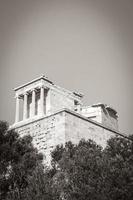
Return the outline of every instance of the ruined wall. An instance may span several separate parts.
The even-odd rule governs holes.
[[[102,124],[107,126],[113,129],[118,130],[118,121],[116,117],[111,115],[111,113],[107,112],[105,113],[102,109]]]
[[[84,107],[83,105],[81,112],[81,114],[89,119],[91,119],[97,122],[102,123],[102,118],[101,107],[97,107],[87,106]]]
[[[94,140],[95,142],[103,147],[105,147],[108,139],[116,135],[117,134],[112,131],[108,130],[102,127],[95,124],[96,123],[89,122],[86,118],[86,121],[84,118],[74,115],[70,113],[66,112],[65,117],[65,137],[66,141],[72,141],[73,143],[77,143],[83,138],[87,140],[90,139]]]
[[[118,130],[118,124],[117,115],[112,112],[107,110],[104,104],[103,103],[101,107],[101,105],[93,107],[94,106],[82,107],[82,109],[81,114],[89,119],[91,119],[102,124],[104,126],[106,126],[116,130]]]

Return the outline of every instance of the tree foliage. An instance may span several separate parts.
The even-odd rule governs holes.
[[[30,136],[20,137],[18,135],[14,130],[8,131],[8,124],[5,122],[0,121],[0,199],[22,199],[23,194],[25,189],[28,185],[29,178],[31,177],[37,166],[41,165],[42,160],[43,158],[41,154],[38,154],[37,150],[33,147],[32,143],[32,139]]]
[[[74,145],[70,142],[67,143],[64,148],[58,145],[52,154],[52,170],[54,171],[52,181],[52,190],[55,195],[55,199],[82,200],[129,200],[133,199],[133,144],[132,137],[130,137],[130,140],[120,137],[114,137],[108,141],[106,148],[104,150],[94,142],[90,140],[86,141],[85,140],[81,140],[78,145]]]
[[[8,124],[0,121],[0,199],[5,200],[132,200],[133,198],[133,135],[128,139],[121,137],[114,137],[109,140],[105,149],[104,149],[91,140],[86,141],[82,140],[77,144],[75,145],[70,142],[66,143],[65,146],[59,144],[51,154],[52,159],[50,168],[47,168],[42,165],[42,157],[32,145],[30,136],[20,138],[16,132],[12,131],[8,131]]]
[[[121,199],[122,200],[129,200],[133,199],[133,136],[130,136],[129,139],[126,139],[122,137],[115,137],[109,140],[106,148],[103,153],[104,156],[107,164],[106,165],[107,172],[106,179],[107,186],[106,188],[108,193],[110,197],[110,199],[117,200]]]

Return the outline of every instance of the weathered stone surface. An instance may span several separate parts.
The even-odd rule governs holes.
[[[90,120],[75,112],[73,112],[67,109],[63,109],[63,110],[56,113],[47,117],[33,121],[24,125],[16,127],[16,132],[17,130],[21,137],[22,136],[29,134],[33,137],[33,143],[36,148],[41,152],[44,154],[44,158],[45,162],[49,164],[50,160],[50,152],[54,149],[56,145],[61,144],[65,144],[65,142],[71,141],[75,144],[79,142],[83,138],[87,140],[90,139],[94,140],[96,142],[103,147],[105,147],[107,140],[112,137],[116,135],[119,135],[120,133],[114,130],[109,129],[109,128],[91,120]]]
[[[16,126],[15,130],[19,133],[20,136],[28,135],[28,134],[32,136],[33,138],[33,143],[36,148],[46,156],[46,161],[49,162],[49,156],[52,149],[58,144],[64,143],[65,141],[65,116],[63,112],[61,112],[47,117],[40,119],[34,121],[21,126]]]
[[[50,153],[56,145],[61,144],[65,144],[65,142],[71,141],[75,144],[79,142],[82,138],[87,140],[92,139],[93,140],[103,147],[105,147],[108,139],[116,135],[121,135],[118,130],[118,125],[117,114],[115,110],[108,106],[104,104],[97,104],[90,106],[82,106],[82,95],[77,93],[71,92],[63,88],[58,87],[45,77],[41,75],[41,77],[19,87],[15,89],[16,95],[17,96],[16,103],[16,122],[10,127],[17,131],[21,137],[22,136],[29,134],[33,137],[33,144],[38,150],[44,154],[44,161],[49,164],[50,160]],[[23,118],[20,122],[19,117],[19,97],[24,101],[24,109]]]
[[[110,107],[105,104],[97,103],[99,104],[95,104],[90,106],[83,106],[81,112],[81,114],[89,119],[91,119],[104,125],[114,129],[118,130],[118,118],[117,113],[114,109]]]
[[[105,126],[101,126],[100,123],[95,122],[86,118],[81,116],[82,115],[76,115],[73,113],[66,112],[65,122],[66,126],[65,129],[66,141],[72,141],[73,143],[77,143],[82,139],[87,139],[85,140],[91,139],[95,141],[95,142],[103,147],[107,146],[106,145],[107,140],[113,136],[117,133],[110,129],[110,130]]]

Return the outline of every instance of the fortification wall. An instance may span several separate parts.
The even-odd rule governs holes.
[[[101,125],[101,124],[88,119],[77,113],[66,109],[63,110],[58,112],[52,115],[38,119],[29,123],[16,127],[15,130],[18,131],[19,135],[22,136],[30,134],[33,138],[33,143],[36,148],[41,152],[44,154],[44,162],[49,164],[50,162],[50,155],[51,151],[55,148],[56,145],[61,144],[65,145],[65,142],[72,141],[72,143],[77,144],[81,139],[85,139],[86,140],[91,139],[93,140],[104,148],[106,145],[108,139],[116,135],[121,135],[116,131],[114,130]]]
[[[64,144],[65,142],[65,114],[64,112],[60,112],[60,113],[52,115],[51,116],[40,119],[37,120],[26,124],[21,126],[16,127],[15,129],[19,134],[20,136],[31,135],[33,138],[33,144],[39,151],[39,152],[43,153],[44,157],[44,162],[46,161],[48,164],[50,160],[50,153],[57,144]]]
[[[85,139],[86,140],[90,139],[94,140],[97,144],[101,145],[104,148],[106,146],[108,138],[109,139],[117,135],[121,135],[118,132],[108,127],[104,126],[103,125],[93,121],[81,116],[82,115],[78,115],[73,112],[66,112],[65,115],[65,139],[67,143],[67,141],[71,141],[74,143],[78,143],[81,139]]]

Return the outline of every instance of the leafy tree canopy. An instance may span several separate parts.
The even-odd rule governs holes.
[[[61,146],[57,146],[55,150],[52,153],[52,167],[51,171],[52,177],[52,190],[55,196],[55,199],[82,200],[133,200],[133,144],[132,137],[130,137],[130,140],[120,137],[114,137],[109,140],[105,149],[104,150],[94,142],[90,140],[86,141],[85,140],[81,140],[78,145],[74,145],[70,142],[66,143],[65,147]]]
[[[37,150],[33,147],[32,143],[32,139],[30,136],[20,137],[18,135],[14,130],[9,130],[8,132],[8,126],[7,122],[0,121],[0,199],[22,199],[22,194],[25,188],[27,187],[29,179],[32,175],[33,171],[35,170],[37,166],[41,165],[42,160],[43,158],[41,154],[38,154]]]
[[[76,145],[69,142],[64,145],[66,146],[58,145],[52,153],[51,152],[52,159],[50,168],[45,168],[42,164],[42,157],[32,145],[30,136],[20,138],[17,133],[12,130],[8,132],[8,125],[4,122],[0,122],[0,199],[7,200],[132,200],[133,198],[133,136],[130,136],[130,140],[123,137],[114,137],[109,140],[105,149],[103,149],[92,140],[84,141],[86,140],[82,140]]]

